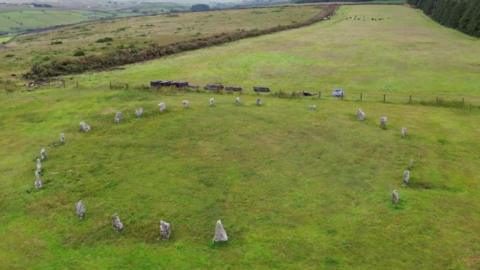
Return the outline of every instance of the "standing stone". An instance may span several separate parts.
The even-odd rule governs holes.
[[[158,104],[160,112],[165,112],[167,108],[166,104],[163,102],[162,102]]]
[[[38,158],[37,157],[36,164],[36,171],[41,172],[42,170],[42,164],[40,159]]]
[[[143,114],[144,110],[141,106],[140,108],[135,109],[135,114],[137,118],[140,118]]]
[[[357,112],[357,117],[359,121],[364,121],[366,117],[366,115],[363,111],[362,109],[358,109]]]
[[[80,131],[85,132],[89,132],[91,129],[90,125],[89,125],[83,121],[81,122],[80,123]]]
[[[40,177],[36,177],[34,184],[36,189],[38,190],[42,188],[43,187],[43,183]]]
[[[256,105],[259,106],[263,105],[263,101],[259,98],[257,98],[256,101]]]
[[[65,144],[65,134],[64,133],[60,133],[60,144]]]
[[[228,241],[228,237],[226,232],[220,219],[216,223],[214,239],[213,238],[213,242],[224,242]]]
[[[309,105],[309,110],[312,111],[316,111],[317,110],[317,106],[315,105]]]
[[[183,108],[185,109],[189,108],[189,101],[187,100],[183,100],[182,103]]]
[[[215,106],[216,102],[215,103],[215,98],[213,97],[209,99],[209,106]]]
[[[123,116],[122,112],[116,112],[115,116],[114,117],[114,123],[119,124],[121,121],[123,117]]]
[[[112,225],[115,231],[116,230],[118,232],[122,231],[124,227],[123,224],[120,219],[118,215],[119,214],[114,214],[112,217]]]
[[[83,200],[81,200],[77,202],[75,206],[76,208],[76,213],[79,218],[82,219],[85,217],[86,212],[86,208],[83,202],[81,201]]]
[[[382,116],[380,119],[380,127],[384,129],[388,128],[387,127],[387,122],[388,120],[386,116]]]
[[[47,159],[47,153],[45,148],[42,148],[40,151],[40,160],[43,161]]]
[[[410,170],[414,167],[415,163],[415,160],[414,159],[410,159],[408,166],[409,171]]]
[[[241,101],[240,97],[236,97],[235,100],[235,104],[237,105],[241,105]]]
[[[41,171],[37,169],[35,171],[35,176],[36,180],[38,177],[39,179],[41,175]]]
[[[397,190],[393,190],[392,195],[392,203],[396,205],[397,204],[398,204],[400,200],[400,196],[398,191]]]
[[[407,137],[407,128],[406,127],[402,127],[401,132],[401,134],[403,138]]]
[[[403,180],[404,184],[408,185],[409,184],[410,176],[410,172],[409,170],[405,170],[403,174]]]
[[[166,221],[161,220],[160,223],[160,234],[162,238],[162,240],[168,240],[170,236],[171,232],[171,227],[170,223],[164,222]]]

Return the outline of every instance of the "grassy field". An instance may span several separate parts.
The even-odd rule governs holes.
[[[400,94],[404,97],[410,95],[480,95],[480,40],[440,26],[417,10],[402,6],[346,6],[341,8],[333,19],[300,29],[278,33],[253,39],[244,40],[230,44],[174,56],[146,63],[130,66],[121,71],[87,74],[78,78],[86,86],[105,85],[110,81],[121,81],[133,83],[146,83],[154,79],[186,80],[196,84],[219,82],[250,88],[255,85],[266,85],[277,91],[330,90],[335,87],[344,87],[348,93],[386,93],[390,95]]]
[[[7,33],[19,32],[41,28],[45,28],[58,25],[71,24],[89,20],[99,19],[112,16],[112,14],[107,12],[72,10],[50,9],[35,9],[21,8],[23,9],[0,11],[0,32],[9,32]]]
[[[247,268],[308,269],[475,269],[479,267],[480,233],[478,158],[480,112],[418,106],[267,98],[263,107],[254,106],[255,96],[243,96],[243,106],[234,106],[232,95],[218,95],[216,107],[208,107],[209,94],[164,95],[134,90],[113,91],[52,89],[1,95],[0,164],[0,260],[4,269],[111,269],[115,268],[144,269],[243,269]],[[35,157],[42,146],[48,146],[49,159],[44,164],[44,189],[36,192],[33,187]],[[222,219],[231,239],[227,245],[217,246],[211,244],[216,219]],[[173,223],[174,233],[171,241],[159,241],[158,223],[161,218]],[[74,202],[83,199],[88,210],[86,220],[80,222],[74,214]],[[402,173],[411,160],[415,160],[410,188],[401,185]],[[126,227],[124,232],[116,233],[111,229],[110,216],[117,211]],[[400,190],[402,201],[396,208],[389,202],[392,189]],[[92,125],[92,133],[78,133],[78,123],[83,120]],[[357,122],[354,111],[361,106],[367,114],[367,122]],[[67,144],[59,147],[51,146],[61,132],[66,132]],[[378,128],[378,118],[387,115],[390,121],[387,131]],[[115,111],[124,111],[125,119],[120,125],[112,124]],[[143,106],[147,114],[141,119],[134,119],[133,109]],[[167,103],[169,111],[160,115],[157,105],[161,100]],[[410,137],[401,139],[400,128],[409,127]],[[185,98],[191,101],[191,109],[183,109],[180,102]],[[319,111],[309,112],[307,106],[316,103]]]
[[[209,36],[216,34],[241,30],[262,29],[306,20],[320,12],[319,6],[296,6],[291,7],[279,7],[255,9],[230,10],[195,13],[168,14],[155,16],[137,17],[130,17],[98,22],[91,22],[63,28],[54,31],[38,34],[22,36],[9,43],[7,49],[0,51],[0,59],[4,59],[0,64],[0,76],[6,77],[13,73],[20,73],[25,72],[35,63],[61,57],[73,57],[75,51],[81,50],[87,55],[107,53],[120,46],[141,48],[153,43],[159,45],[165,45],[184,40]],[[110,42],[96,42],[105,38],[112,38]]]

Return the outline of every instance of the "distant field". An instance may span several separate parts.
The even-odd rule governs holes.
[[[122,71],[86,74],[78,77],[82,84],[93,86],[101,84],[107,85],[109,81],[119,81],[140,84],[156,79],[186,80],[196,84],[204,84],[214,82],[243,86],[248,89],[255,85],[270,86],[273,90],[294,91],[308,90],[315,91],[328,91],[335,87],[344,87],[348,93],[375,93],[400,94],[405,97],[411,94],[418,95],[480,95],[480,40],[441,26],[434,22],[419,11],[405,6],[382,6],[343,6],[332,20],[319,23],[312,26],[241,41],[225,45],[182,54],[146,63],[128,66]]]
[[[50,27],[52,26],[76,23],[84,21],[98,19],[112,16],[112,13],[92,11],[74,11],[54,9],[26,9],[14,10],[0,11],[0,32],[19,32],[27,30]]]
[[[97,54],[102,54],[112,50],[119,46],[141,48],[150,44],[165,45],[179,41],[208,36],[218,33],[253,29],[262,29],[307,20],[320,12],[320,6],[294,6],[290,7],[277,7],[257,9],[251,9],[216,11],[196,13],[189,13],[171,14],[142,17],[131,17],[91,23],[86,23],[59,29],[49,32],[18,37],[15,41],[9,44],[7,50],[0,51],[0,59],[10,55],[5,61],[0,61],[0,74],[8,74],[22,72],[26,72],[33,63],[60,57],[73,57],[75,51],[82,50],[86,55]],[[111,41],[98,42],[106,38],[111,38]]]

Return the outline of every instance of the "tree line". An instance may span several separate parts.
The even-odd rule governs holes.
[[[480,37],[480,0],[407,0],[408,3],[423,10],[424,13],[428,15],[441,24],[461,31],[472,36]]]

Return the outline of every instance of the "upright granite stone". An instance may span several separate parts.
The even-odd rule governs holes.
[[[407,136],[407,128],[406,127],[402,127],[401,132],[401,134],[402,138],[406,138]]]
[[[209,106],[215,106],[216,102],[214,97],[213,97],[209,99]]]
[[[407,185],[409,184],[410,176],[410,172],[409,170],[405,170],[403,173],[403,183]]]
[[[256,101],[256,105],[258,106],[262,106],[263,105],[263,101],[259,98],[257,98]]]
[[[65,134],[64,133],[60,133],[60,144],[65,144]]]
[[[34,184],[35,188],[38,190],[42,188],[43,187],[43,183],[41,178],[40,177],[36,177]]]
[[[380,119],[380,126],[382,129],[386,129],[387,127],[387,122],[388,120],[386,116],[382,116]]]
[[[158,104],[159,108],[159,109],[161,113],[166,111],[167,108],[166,103],[162,102]]]
[[[317,110],[317,106],[315,105],[309,105],[308,109],[310,110],[308,111],[316,111]]]
[[[235,104],[237,105],[241,105],[241,101],[240,97],[236,97],[235,100]]]
[[[38,171],[40,173],[42,170],[42,165],[41,160],[42,159],[38,158],[36,160],[36,171]]]
[[[81,200],[77,202],[75,206],[76,208],[76,213],[79,218],[82,219],[85,217],[86,212],[86,208],[83,202],[81,201],[83,200]]]
[[[114,123],[119,124],[121,121],[123,117],[123,116],[122,112],[116,112],[114,118]]]
[[[119,232],[123,230],[124,226],[119,217],[118,214],[114,214],[112,217],[112,223],[113,229],[117,231],[118,232]]]
[[[358,109],[357,112],[357,117],[359,121],[364,121],[366,118],[366,114],[364,113],[362,109]]]
[[[162,238],[162,240],[168,240],[170,238],[171,232],[171,227],[170,223],[164,222],[166,221],[161,220],[160,223],[160,234]]]
[[[397,190],[393,190],[392,195],[392,203],[396,205],[397,204],[400,202],[400,196],[398,191]]]
[[[84,132],[86,133],[90,131],[91,129],[90,124],[89,126],[86,122],[82,121],[81,123],[80,121],[80,131]]]
[[[137,118],[138,118],[142,117],[144,110],[141,106],[140,108],[135,109],[135,114]]]
[[[42,148],[40,151],[40,160],[43,161],[47,159],[47,153],[45,148]]]
[[[184,109],[188,109],[189,107],[189,101],[187,100],[183,100],[182,103],[182,105]]]
[[[228,237],[226,232],[220,219],[216,223],[214,239],[213,238],[213,242],[224,242],[228,241]]]

